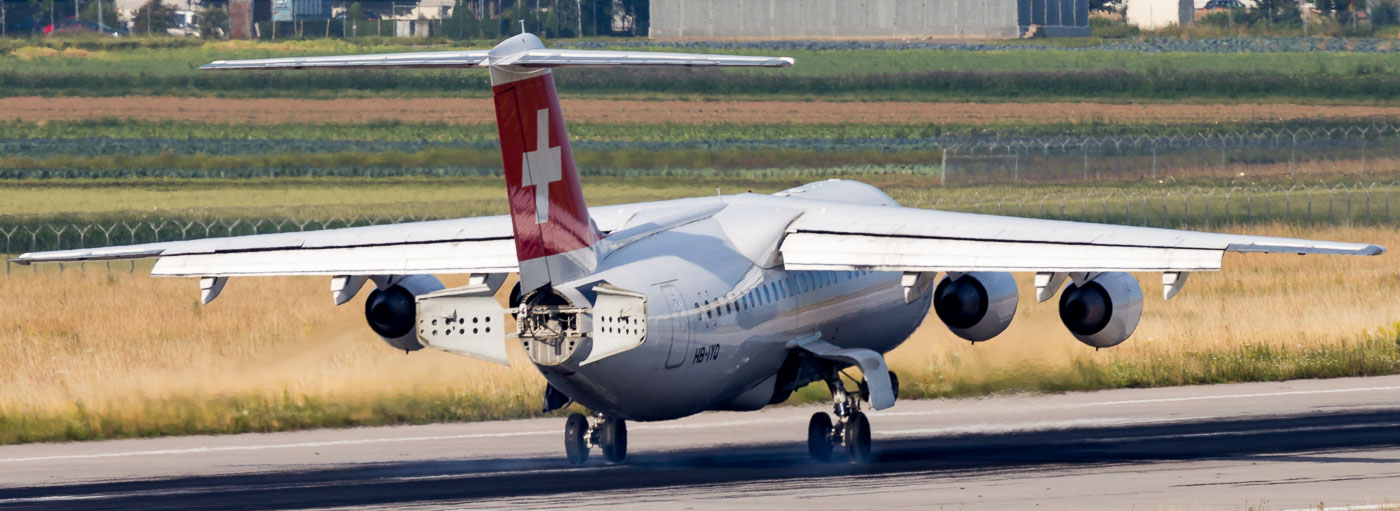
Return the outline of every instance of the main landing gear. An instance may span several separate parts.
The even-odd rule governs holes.
[[[565,448],[568,460],[575,465],[583,464],[587,459],[593,446],[600,446],[604,457],[609,463],[620,463],[625,460],[627,452],[627,433],[625,420],[617,418],[608,418],[599,413],[590,418],[575,412],[568,417],[565,428]]]
[[[867,463],[873,460],[871,449],[871,429],[867,416],[860,411],[861,401],[869,401],[868,391],[863,381],[858,392],[849,392],[837,372],[831,371],[825,378],[833,397],[833,414],[837,421],[833,424],[831,416],[823,412],[817,412],[810,419],[808,429],[808,448],[810,456],[815,460],[821,462],[829,461],[836,446],[844,446],[850,463]],[[896,376],[892,371],[889,377],[897,395],[898,384]]]

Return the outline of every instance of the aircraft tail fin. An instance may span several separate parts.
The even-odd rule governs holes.
[[[507,39],[490,50],[482,50],[218,61],[200,67],[207,70],[263,69],[461,68],[486,68],[490,69],[503,162],[520,271],[521,293],[586,276],[597,268],[597,255],[593,247],[602,238],[588,215],[551,71],[555,67],[667,66],[704,67],[786,67],[795,63],[792,58],[694,54],[658,52],[547,49],[533,34],[524,33]]]

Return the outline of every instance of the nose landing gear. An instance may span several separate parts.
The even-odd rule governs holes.
[[[597,446],[601,448],[605,460],[610,463],[620,463],[625,460],[627,453],[627,433],[625,421],[619,418],[609,418],[600,413],[594,415],[591,419],[583,414],[575,413],[568,417],[565,428],[565,450],[570,464],[581,465],[587,460],[592,447]]]
[[[850,463],[867,463],[873,460],[871,448],[871,429],[867,416],[860,411],[861,402],[868,399],[868,393],[863,389],[859,392],[848,392],[838,374],[833,371],[826,377],[826,382],[833,395],[833,414],[837,419],[834,425],[828,413],[818,412],[810,418],[808,432],[808,443],[809,455],[815,460],[821,462],[829,461],[835,446],[845,446]]]

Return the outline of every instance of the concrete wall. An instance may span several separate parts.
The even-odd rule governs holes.
[[[1088,35],[1087,0],[650,0],[650,36],[654,38],[730,38],[753,39],[839,38],[1018,37],[1030,22],[1045,26],[1049,35]]]
[[[1178,25],[1186,25],[1192,22],[1194,18],[1194,0],[1125,0],[1125,16],[1127,23],[1146,29],[1153,29],[1165,27],[1173,24]]]

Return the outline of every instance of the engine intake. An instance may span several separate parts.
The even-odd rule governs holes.
[[[1143,302],[1143,297],[1140,285],[1136,279],[1127,273],[1112,272],[1101,274],[1082,285],[1070,284],[1061,295],[1059,310],[1062,321],[1074,336],[1082,343],[1098,348],[1112,347],[1124,342],[1134,331],[1140,320]]]
[[[955,335],[973,342],[985,341],[1003,332],[1009,325],[1014,317],[1018,302],[1018,290],[1014,279],[1009,273],[989,272],[971,272],[952,278],[945,276],[934,290],[934,309],[939,317]]]
[[[365,305],[365,315],[370,328],[392,347],[407,351],[415,351],[423,348],[416,335],[416,296],[444,289],[444,285],[435,277],[428,275],[410,275],[400,279],[386,289],[377,288],[369,295]]]

